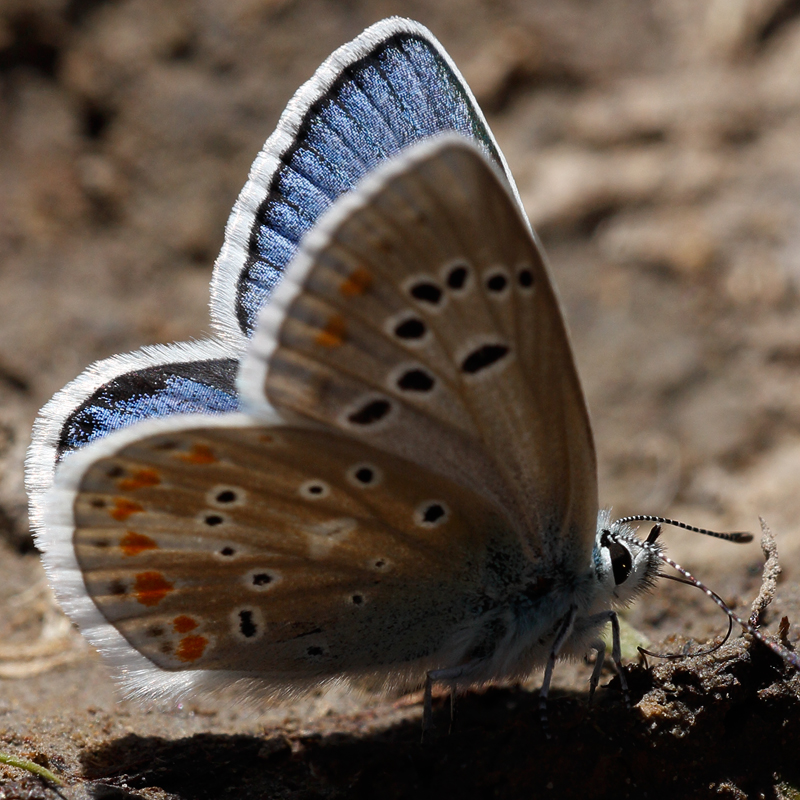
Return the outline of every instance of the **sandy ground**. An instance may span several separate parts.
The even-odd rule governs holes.
[[[207,287],[227,215],[255,155],[289,97],[330,51],[385,15],[398,12],[426,23],[451,52],[484,106],[548,252],[568,317],[598,443],[602,501],[619,513],[658,513],[717,528],[758,530],[761,514],[776,534],[784,574],[763,621],[769,632],[788,615],[788,642],[797,641],[800,608],[800,8],[790,0],[541,0],[411,2],[225,0],[1,0],[0,5],[0,655],[0,750],[47,765],[64,778],[67,798],[610,797],[800,797],[798,681],[764,648],[739,639],[707,658],[630,665],[632,709],[626,709],[615,679],[586,707],[587,665],[561,665],[550,711],[553,740],[543,738],[537,707],[538,675],[526,687],[497,687],[460,699],[450,736],[446,699],[437,700],[438,733],[420,747],[420,697],[387,700],[330,691],[278,708],[240,709],[230,697],[163,710],[120,703],[104,668],[55,607],[27,531],[22,463],[36,409],[91,361],[146,344],[199,337],[208,330]],[[736,546],[668,530],[669,551],[744,615],[758,591],[763,559],[758,545]],[[664,582],[627,617],[635,630],[665,651],[724,632],[724,618],[700,592]],[[52,788],[16,769],[0,766],[0,799],[53,797]]]

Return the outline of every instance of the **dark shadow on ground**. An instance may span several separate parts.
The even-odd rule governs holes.
[[[409,721],[375,732],[375,715],[337,719],[338,734],[308,733],[289,736],[267,730],[264,737],[203,734],[176,741],[130,734],[87,753],[82,767],[97,799],[153,796],[202,800],[265,798],[499,798],[754,797],[777,798],[776,781],[787,787],[800,786],[797,739],[800,716],[800,678],[787,670],[767,649],[738,640],[707,656],[647,667],[636,664],[627,670],[634,708],[626,710],[616,678],[589,708],[584,694],[557,693],[549,705],[552,739],[546,739],[539,720],[538,694],[518,689],[491,689],[459,699],[453,731],[448,735],[449,705],[443,697],[435,712],[436,732],[421,746],[419,722]]]

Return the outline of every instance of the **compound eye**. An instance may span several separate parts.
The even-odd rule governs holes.
[[[633,563],[631,554],[628,548],[612,538],[608,531],[604,531],[601,540],[601,545],[607,548],[611,562],[613,577],[617,586],[625,582],[631,574]]]

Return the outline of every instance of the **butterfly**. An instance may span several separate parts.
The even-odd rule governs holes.
[[[115,670],[129,696],[176,699],[236,682],[248,696],[288,694],[334,681],[363,679],[387,690],[426,686],[425,724],[430,724],[430,686],[439,681],[458,687],[527,674],[544,666],[544,700],[557,658],[597,651],[591,686],[596,687],[606,651],[599,633],[611,622],[614,663],[620,668],[618,610],[652,585],[663,559],[656,532],[642,542],[628,524],[599,509],[595,451],[589,418],[553,281],[503,157],[473,96],[454,64],[430,32],[415,22],[394,17],[378,23],[335,52],[295,95],[257,158],[232,212],[211,285],[212,340],[147,348],[94,364],[47,403],[35,424],[27,471],[32,521],[50,580],[62,606]]]

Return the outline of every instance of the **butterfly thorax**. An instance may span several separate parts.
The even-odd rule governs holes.
[[[569,622],[569,633],[559,653],[569,656],[580,656],[595,645],[602,629],[610,621],[610,612],[627,605],[640,593],[650,588],[656,575],[658,560],[655,548],[616,537],[621,533],[630,536],[632,529],[611,522],[607,510],[599,513],[595,545],[583,571],[576,571],[568,558],[563,564],[553,561],[523,564],[502,547],[489,548],[484,568],[486,583],[482,607],[476,610],[470,645],[461,659],[467,681],[473,681],[524,676],[545,663],[562,628]]]

